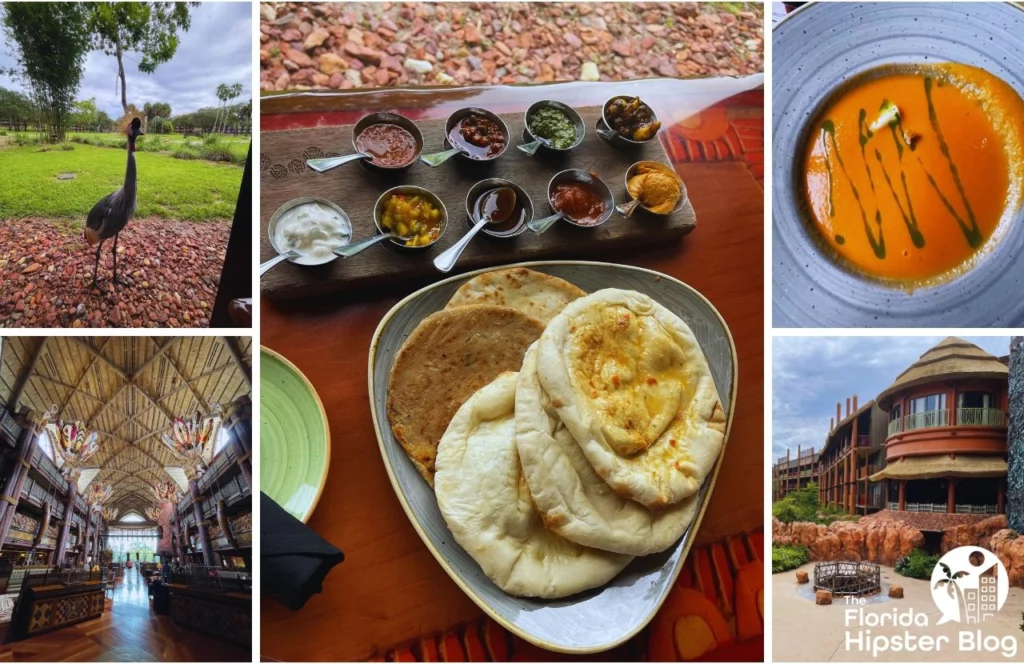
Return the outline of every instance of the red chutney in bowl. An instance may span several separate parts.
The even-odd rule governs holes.
[[[402,167],[410,163],[416,158],[417,150],[416,140],[411,133],[399,125],[384,123],[371,125],[362,131],[355,139],[356,148],[361,152],[372,155],[372,163],[377,166],[392,168]]]
[[[605,211],[604,199],[592,185],[582,182],[567,182],[555,185],[552,194],[551,201],[556,210],[565,214],[578,224],[584,226],[597,225]]]

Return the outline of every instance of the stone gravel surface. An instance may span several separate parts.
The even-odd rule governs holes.
[[[171,328],[208,326],[231,230],[228,222],[193,223],[158,219],[133,219],[121,233],[118,245],[118,278],[123,283],[114,289],[110,279],[113,269],[112,240],[105,241],[98,274],[100,289],[91,288],[95,251],[88,246],[79,230],[71,230],[66,223],[31,218],[0,223],[0,327],[154,327]]]
[[[757,3],[470,3],[261,3],[261,90],[270,91],[301,89],[344,89],[415,85],[512,84],[581,80],[616,81],[654,77],[736,76],[763,72],[763,7]]]

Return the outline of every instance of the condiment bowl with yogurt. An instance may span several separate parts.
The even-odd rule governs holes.
[[[507,180],[499,178],[489,178],[476,183],[470,189],[466,198],[467,223],[473,227],[484,215],[503,221],[486,225],[480,230],[483,234],[500,239],[512,238],[524,232],[534,215],[534,206],[528,194],[519,186]],[[502,187],[511,188],[516,194],[510,210],[490,208],[505,200],[488,194]]]
[[[558,101],[544,100],[535,103],[528,108],[524,116],[524,139],[528,143],[517,145],[518,149],[532,156],[539,150],[548,151],[554,153],[564,153],[581,144],[585,136],[585,124],[581,116],[571,107]]]
[[[532,220],[527,226],[535,233],[543,233],[562,218],[571,225],[583,228],[592,228],[604,224],[612,215],[615,209],[614,196],[606,183],[594,174],[582,169],[568,169],[557,173],[548,183],[548,201],[554,214],[548,217]]]
[[[468,107],[456,111],[450,115],[446,121],[445,128],[444,151],[423,155],[422,161],[431,166],[438,166],[454,156],[469,162],[476,163],[490,162],[500,157],[507,149],[510,143],[510,131],[502,119],[497,115],[482,108]]]
[[[287,259],[292,263],[304,266],[314,266],[326,264],[336,258],[335,250],[348,245],[351,240],[352,230],[351,220],[340,207],[325,199],[314,197],[301,197],[287,202],[273,214],[268,225],[268,237],[273,248],[280,254],[296,253],[297,257]]]
[[[307,160],[307,166],[319,172],[324,172],[346,163],[361,160],[364,166],[372,170],[383,172],[403,171],[411,167],[417,160],[423,150],[423,140],[422,133],[414,122],[400,114],[387,112],[377,112],[365,116],[356,123],[352,131],[352,142],[355,152],[348,155]]]

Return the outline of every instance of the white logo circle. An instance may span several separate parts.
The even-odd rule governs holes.
[[[976,546],[964,546],[952,550],[942,556],[933,570],[931,582],[933,600],[942,614],[939,625],[953,621],[965,624],[978,624],[993,616],[1003,607],[1009,592],[1008,573],[998,557],[990,551]]]

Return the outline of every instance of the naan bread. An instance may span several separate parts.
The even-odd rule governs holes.
[[[602,585],[612,579],[631,561],[631,557],[582,547],[547,530],[533,504],[521,470],[515,442],[515,407],[516,373],[510,372],[502,375],[472,396],[455,414],[437,450],[435,488],[438,505],[455,539],[478,563],[486,575],[504,591],[516,596],[559,598]]]
[[[450,308],[473,304],[491,304],[511,307],[536,318],[546,324],[570,302],[585,295],[585,291],[560,278],[523,268],[515,268],[488,272],[477,276],[464,283],[456,292],[445,308]]]
[[[663,509],[695,494],[716,461],[724,440],[725,416],[705,358],[689,327],[680,319],[648,296],[632,291],[604,289],[573,302],[551,321],[540,340],[537,363],[539,380],[561,419],[596,471],[618,494],[654,509]]]
[[[470,396],[505,371],[519,371],[526,348],[538,339],[544,327],[540,321],[511,308],[491,305],[474,305],[436,312],[422,320],[403,345],[393,363],[389,380],[387,411],[393,433],[423,477],[432,485],[437,446],[453,415]]]
[[[697,497],[693,496],[662,511],[651,511],[638,503],[615,493],[596,473],[580,447],[558,418],[537,378],[536,343],[527,352],[517,380],[515,402],[516,442],[524,475],[535,505],[547,528],[567,539],[582,545],[618,553],[640,556],[662,551],[678,541],[696,514]]]

